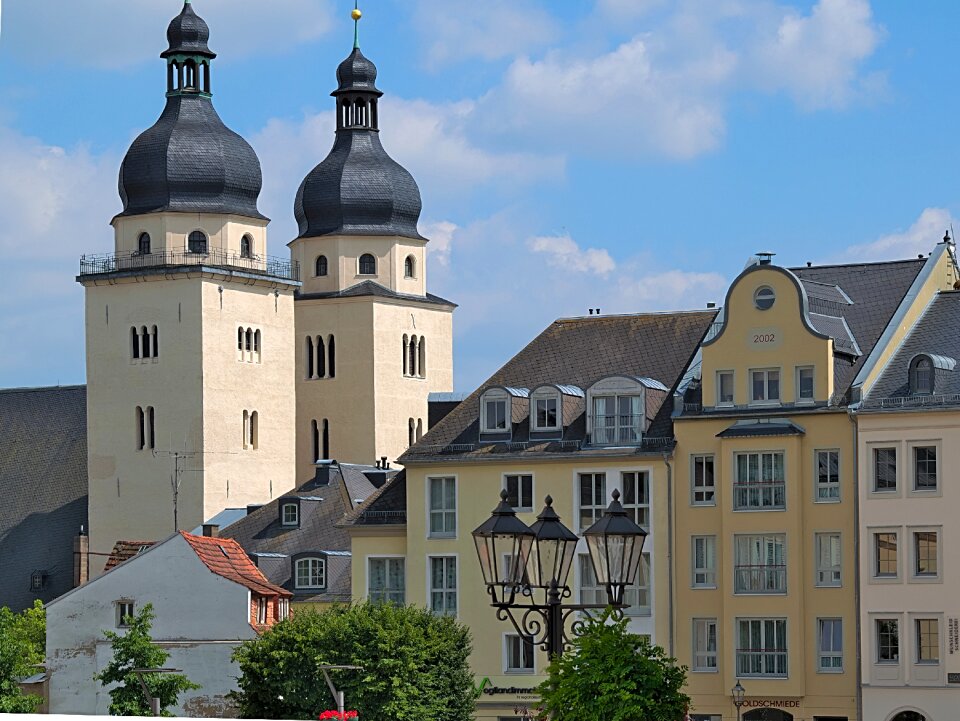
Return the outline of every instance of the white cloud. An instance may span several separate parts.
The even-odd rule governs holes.
[[[81,2],[77,0],[36,2],[7,2],[3,18],[4,42],[10,52],[33,62],[68,61],[73,64],[107,68],[125,67],[155,58],[166,47],[165,32],[168,22],[180,11],[177,2],[159,2],[155,0],[100,0],[96,2]],[[224,58],[233,59],[266,51],[282,51],[292,45],[322,37],[332,26],[329,0],[247,0],[197,0],[194,10],[207,21],[211,29],[210,47]],[[37,35],[42,32],[42,42],[37,42]]]
[[[942,208],[931,207],[923,210],[920,215],[908,229],[884,235],[873,242],[852,246],[842,254],[845,259],[857,261],[891,260],[915,257],[921,254],[925,256],[933,250],[943,237],[945,230],[952,227],[953,219],[949,211]]]
[[[613,300],[615,308],[622,312],[629,312],[629,309],[680,310],[702,309],[707,301],[718,302],[722,300],[728,285],[728,280],[716,272],[701,272],[672,269],[659,272],[641,273],[635,276],[627,275],[621,277]]]
[[[568,235],[561,236],[540,236],[529,239],[527,243],[528,248],[536,253],[542,253],[546,255],[548,264],[562,270],[606,276],[615,269],[616,265],[606,249],[589,248],[585,250],[581,250],[577,243]]]
[[[420,233],[430,241],[427,247],[429,261],[444,267],[449,267],[454,236],[458,228],[456,224],[446,220],[421,222],[419,226]]]

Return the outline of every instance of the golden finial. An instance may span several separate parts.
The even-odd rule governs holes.
[[[362,16],[362,12],[357,8],[356,8],[351,11],[351,16],[354,21],[358,21]]]
[[[358,22],[362,16],[362,12],[358,9],[358,0],[355,0],[355,7],[351,13],[351,17],[355,23],[355,27],[354,48],[359,49]]]

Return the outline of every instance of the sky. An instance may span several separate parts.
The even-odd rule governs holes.
[[[701,308],[723,300],[727,286],[755,251],[772,251],[781,265],[897,259],[930,252],[960,212],[958,85],[955,28],[960,26],[960,3],[950,0],[907,3],[897,0],[367,0],[361,3],[360,46],[379,68],[381,138],[387,151],[414,175],[424,200],[419,229],[428,237],[428,290],[460,304],[455,314],[455,390],[472,391],[557,317],[579,316],[596,307],[605,314]],[[165,26],[180,10],[182,0],[0,0],[0,263],[8,272],[0,286],[0,387],[84,383],[83,288],[75,282],[80,255],[112,251],[110,220],[121,208],[116,188],[120,161],[135,136],[156,121],[165,100]],[[270,255],[285,256],[296,229],[292,209],[296,187],[332,146],[335,68],[353,47],[352,0],[192,0],[211,28],[213,103],[226,124],[249,140],[261,159],[265,181],[259,209],[272,219],[267,235]]]

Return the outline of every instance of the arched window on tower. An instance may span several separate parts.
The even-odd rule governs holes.
[[[418,418],[416,429],[416,441],[419,442],[422,437],[423,433],[423,420]]]
[[[158,328],[155,324],[151,329],[152,341],[152,357],[157,358],[159,354],[159,339]]]
[[[314,348],[312,336],[307,336],[305,340],[305,362],[306,366],[305,373],[307,379],[312,379],[314,376]]]
[[[320,444],[320,432],[317,420],[312,420],[311,423],[312,451],[312,458],[314,462],[320,459],[320,453],[321,449]]]
[[[136,444],[137,450],[143,450],[146,444],[145,419],[144,411],[142,407],[138,406],[136,408]]]
[[[258,449],[258,412],[253,410],[250,414],[249,433],[249,445],[251,449]]]
[[[325,419],[323,420],[322,439],[322,451],[324,460],[330,460],[330,434],[329,421]]]
[[[151,253],[151,239],[149,233],[144,232],[139,235],[138,242],[138,253],[141,255],[147,255]]]
[[[198,86],[197,81],[197,67],[195,61],[191,60],[187,60],[185,64],[185,85],[184,89],[191,90],[196,90]]]
[[[244,329],[242,327],[238,327],[237,336],[237,342],[238,360],[243,360],[244,333]]]
[[[318,277],[322,277],[327,276],[328,272],[328,263],[327,259],[325,255],[320,255],[316,258],[315,265],[315,275]]]
[[[354,103],[354,125],[361,126],[366,126],[366,106],[362,99],[357,99]]]
[[[148,435],[147,433],[148,447],[153,450],[156,446],[155,441],[156,434],[155,433],[155,412],[153,407],[149,406],[147,409]]]
[[[415,441],[415,424],[413,418],[408,418],[408,447],[414,445]]]
[[[350,124],[350,104],[348,100],[344,100],[341,106],[341,112],[340,117],[341,127],[348,127]]]
[[[418,346],[418,340],[416,335],[412,335],[408,348],[408,354],[409,358],[408,365],[409,375],[414,377],[417,376]]]
[[[408,357],[408,349],[409,341],[408,337],[405,333],[402,338],[402,356],[403,376],[409,376]]]
[[[241,239],[241,257],[246,258],[252,258],[253,254],[252,249],[252,236],[249,234],[245,234]]]
[[[254,333],[254,353],[256,362],[259,363],[261,360],[261,339],[262,337],[261,332],[258,328]]]
[[[141,358],[150,358],[150,337],[146,326],[142,326],[140,330],[141,350]]]
[[[253,343],[253,332],[251,328],[247,328],[245,331],[245,349],[247,353],[247,359],[248,361],[252,359]]]
[[[426,342],[424,337],[420,337],[418,345],[418,374],[420,378],[425,378],[426,374]]]
[[[242,415],[243,420],[242,435],[242,447],[246,450],[249,446],[249,439],[250,435],[249,431],[250,423],[250,416],[249,411],[245,409]]]
[[[208,247],[207,236],[201,231],[192,231],[188,237],[188,252],[198,254],[206,255],[208,251]]]
[[[131,327],[132,355],[132,359],[140,359],[140,341],[138,331],[136,327]]]
[[[317,370],[316,374],[316,378],[322,378],[326,377],[326,357],[325,344],[322,336],[317,336],[316,341],[316,366]]]
[[[415,259],[412,255],[408,255],[404,262],[404,277],[410,279],[415,278]]]
[[[334,378],[336,374],[335,371],[336,365],[335,340],[332,334],[328,336],[328,367],[327,369],[329,378]]]
[[[376,258],[371,254],[367,253],[360,256],[359,261],[359,275],[376,275],[377,271],[377,267]]]

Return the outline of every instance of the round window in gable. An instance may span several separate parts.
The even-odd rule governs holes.
[[[767,286],[762,286],[754,292],[754,303],[757,309],[764,310],[771,308],[775,301],[775,294],[773,289]]]

